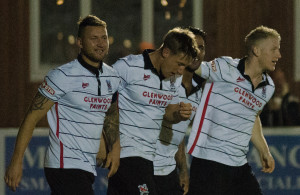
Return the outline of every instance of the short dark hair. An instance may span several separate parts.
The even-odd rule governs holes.
[[[106,29],[107,25],[106,22],[105,22],[97,17],[93,15],[89,15],[84,18],[80,18],[78,22],[79,27],[78,30],[78,37],[81,37],[83,32],[84,28],[88,26],[94,26],[105,27]]]
[[[198,35],[199,37],[200,35],[206,44],[206,39],[207,33],[200,29],[195,27],[189,26],[187,29],[190,31],[196,36]]]
[[[180,52],[184,53],[188,56],[195,58],[199,52],[196,41],[195,40],[195,35],[191,32],[189,30],[178,27],[171,29],[165,36],[164,36],[162,48],[168,48],[174,54],[176,54]]]

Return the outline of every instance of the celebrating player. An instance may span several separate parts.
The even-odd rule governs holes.
[[[95,167],[96,163],[96,155],[99,147],[102,128],[105,115],[111,104],[114,92],[117,91],[120,81],[118,75],[114,69],[102,62],[108,51],[109,47],[106,23],[95,16],[89,15],[79,21],[77,44],[80,49],[80,53],[76,59],[49,72],[40,86],[37,93],[32,102],[30,107],[20,128],[18,134],[13,155],[5,175],[5,182],[14,192],[18,186],[22,176],[22,164],[24,153],[32,136],[34,128],[39,120],[47,114],[48,121],[50,128],[50,144],[47,151],[44,165],[46,178],[53,194],[94,194],[92,186],[96,173]],[[119,166],[117,164],[112,164],[111,167]],[[115,116],[113,112],[111,116]]]
[[[160,48],[156,50],[145,50],[141,55],[130,55],[117,61],[113,66],[117,71],[121,79],[121,83],[119,91],[120,137],[121,150],[120,157],[120,166],[115,175],[109,178],[108,189],[108,194],[136,194],[145,193],[156,194],[155,184],[153,177],[153,162],[156,144],[161,128],[163,117],[167,120],[173,122],[178,122],[190,118],[192,108],[190,104],[179,103],[178,89],[181,84],[182,77],[177,76],[182,74],[185,67],[190,64],[197,55],[198,51],[194,36],[190,31],[179,28],[174,28],[167,33]]]
[[[246,156],[249,149],[250,139],[259,152],[264,172],[271,173],[274,169],[275,163],[262,132],[262,129],[259,115],[265,105],[273,95],[275,87],[272,80],[266,72],[275,70],[275,65],[281,56],[280,51],[280,42],[281,38],[276,30],[262,26],[253,30],[246,36],[245,41],[247,52],[247,56],[242,59],[233,59],[230,57],[221,57],[207,63],[202,63],[196,73],[207,80],[203,92],[202,98],[195,117],[188,144],[188,153],[193,156],[190,172],[190,181],[189,194],[261,194],[261,189],[247,162]]]
[[[205,41],[206,33],[199,29],[190,26],[189,29],[195,36],[198,47],[200,51],[195,62],[185,68],[183,75],[182,83],[179,89],[179,95],[180,101],[191,104],[193,108],[192,113],[189,120],[183,121],[173,125],[163,121],[162,129],[160,133],[159,140],[157,141],[154,162],[154,171],[156,186],[158,194],[166,194],[166,193],[175,195],[178,194],[186,194],[188,190],[189,182],[188,167],[187,169],[185,150],[185,139],[184,141],[185,134],[196,112],[196,108],[198,107],[202,93],[202,85],[205,80],[193,73],[200,65],[205,55]],[[179,177],[178,177],[176,165],[178,168]]]

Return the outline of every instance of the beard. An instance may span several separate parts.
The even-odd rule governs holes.
[[[108,52],[104,53],[101,55],[97,55],[92,52],[90,52],[86,50],[82,49],[81,52],[83,55],[91,61],[97,63],[102,62],[100,61],[104,61],[102,60],[107,56]]]

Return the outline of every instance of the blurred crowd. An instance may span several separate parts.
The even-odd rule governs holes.
[[[291,92],[290,87],[286,79],[285,73],[280,69],[276,69],[276,71],[270,73],[276,87],[275,92],[272,98],[265,107],[261,115],[260,115],[263,126],[271,127],[278,126],[295,126],[300,125],[300,121],[299,106],[300,104],[299,99],[296,95]]]

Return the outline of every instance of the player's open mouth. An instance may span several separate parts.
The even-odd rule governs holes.
[[[102,50],[97,49],[99,50],[94,50],[99,54],[101,54],[105,51],[101,49]]]

